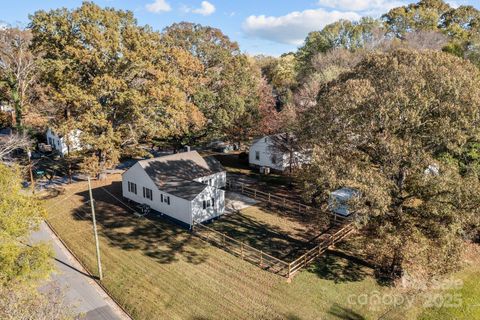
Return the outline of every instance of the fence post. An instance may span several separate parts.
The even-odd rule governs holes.
[[[301,204],[299,202],[299,213],[301,213]]]
[[[283,198],[283,206],[286,207],[286,200],[287,199]]]
[[[260,267],[262,267],[263,261],[263,252],[261,249],[260,254]]]
[[[226,234],[222,234],[223,236],[223,246],[226,246],[225,235]]]
[[[270,204],[271,200],[271,195],[272,194],[268,193],[268,201]]]
[[[257,194],[257,189],[254,189],[254,197],[256,200]]]
[[[244,258],[244,245],[242,241],[241,243],[241,255],[242,261]]]
[[[244,186],[242,182],[241,187],[241,192],[243,195],[244,191]]]
[[[288,279],[290,279],[291,275],[291,263],[289,263],[288,266]]]

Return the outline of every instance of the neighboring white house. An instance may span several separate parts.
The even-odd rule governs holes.
[[[65,137],[61,136],[56,133],[49,127],[46,134],[47,142],[52,148],[56,150],[63,156],[67,154],[69,149],[67,146],[67,142]],[[82,149],[80,140],[80,136],[82,131],[78,129],[70,131],[69,138],[70,148],[70,152],[77,151]]]
[[[307,154],[299,152],[293,152],[291,155],[290,152],[282,152],[276,144],[281,144],[285,134],[278,134],[276,135],[264,136],[264,137],[254,140],[249,149],[249,164],[253,167],[266,167],[282,172],[289,168],[291,163],[298,165],[310,162],[310,158]]]
[[[138,203],[147,205],[159,212],[167,215],[189,226],[196,222],[203,222],[218,217],[224,213],[225,203],[225,191],[221,189],[226,186],[226,172],[222,165],[213,157],[202,157],[197,151],[192,151],[139,161],[122,175],[122,192],[124,197]]]

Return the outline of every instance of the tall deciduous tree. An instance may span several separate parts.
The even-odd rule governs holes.
[[[459,264],[463,240],[471,226],[478,223],[480,203],[480,186],[478,177],[473,170],[460,170],[458,166],[445,159],[444,154],[454,155],[462,152],[471,141],[478,141],[480,130],[480,72],[475,66],[459,58],[442,52],[398,50],[393,52],[370,54],[351,71],[331,82],[320,91],[317,105],[304,115],[301,125],[304,141],[315,150],[315,160],[301,175],[306,198],[321,203],[326,203],[329,192],[341,187],[356,188],[362,196],[350,204],[360,217],[360,224],[371,245],[371,251],[382,271],[392,278],[407,273],[426,278],[450,271]]]
[[[196,92],[191,96],[191,100],[203,115],[206,121],[204,126],[188,127],[184,132],[169,139],[169,143],[177,147],[187,144],[191,144],[203,139],[214,136],[223,135],[238,126],[238,121],[249,112],[257,112],[261,87],[260,78],[247,56],[241,53],[237,43],[233,42],[218,29],[197,24],[183,22],[174,24],[164,30],[163,35],[163,41],[176,48],[180,48],[189,52],[200,61],[203,67],[204,83],[198,83]]]
[[[0,29],[0,91],[1,95],[0,99],[8,101],[14,107],[16,124],[18,128],[22,128],[24,116],[30,106],[31,100],[33,96],[33,86],[35,82],[37,73],[37,64],[38,56],[34,55],[29,48],[32,36],[31,31],[8,27]]]
[[[123,148],[143,138],[162,137],[181,132],[192,126],[200,126],[205,119],[192,102],[194,84],[202,83],[202,66],[197,59],[181,48],[164,45],[160,34],[152,31],[149,27],[138,26],[132,12],[107,8],[103,9],[91,2],[84,2],[81,7],[73,10],[62,9],[36,12],[31,18],[32,39],[33,49],[45,52],[43,59],[44,72],[42,80],[48,87],[56,108],[55,119],[59,127],[66,132],[77,126],[82,130],[82,142],[86,147],[85,166],[90,172],[100,174],[107,168],[116,164]]]
[[[378,20],[366,17],[357,22],[353,22],[348,20],[340,20],[324,27],[322,30],[309,33],[305,40],[304,45],[298,49],[296,56],[298,63],[299,76],[303,77],[312,71],[312,59],[319,53],[324,53],[336,48],[342,48],[350,50],[355,50],[359,48],[363,48],[377,36],[378,30],[382,28],[382,23]]]

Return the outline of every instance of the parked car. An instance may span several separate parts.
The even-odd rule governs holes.
[[[226,142],[218,140],[210,143],[208,146],[212,151],[223,153],[227,153],[238,149],[235,144],[233,144]]]

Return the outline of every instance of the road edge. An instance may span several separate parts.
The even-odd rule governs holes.
[[[130,320],[134,319],[130,314],[115,298],[108,290],[98,279],[95,275],[90,272],[86,266],[76,255],[69,247],[60,236],[52,225],[45,219],[44,221],[46,225],[56,238],[68,252],[79,264],[82,268],[82,271],[89,275],[95,282],[98,286],[111,300],[115,305],[120,313],[122,314],[122,318]]]

